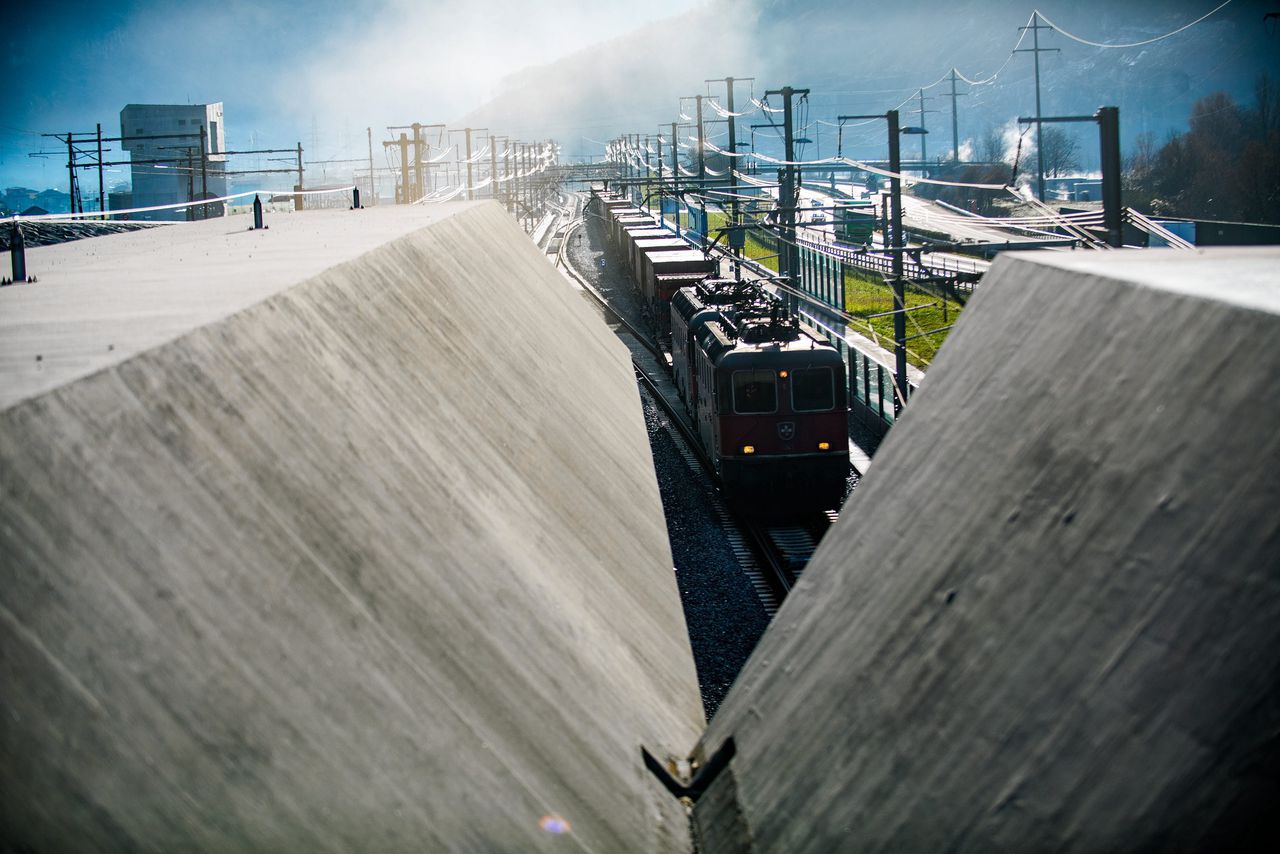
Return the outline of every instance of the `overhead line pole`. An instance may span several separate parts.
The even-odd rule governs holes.
[[[101,215],[100,219],[106,219],[105,212],[104,175],[102,163],[103,159],[101,123],[97,123],[97,150],[98,172],[99,194],[99,211]],[[201,129],[203,131],[203,125]]]
[[[698,176],[700,181],[705,179],[705,141],[704,137],[705,131],[703,119],[703,113],[702,104],[703,96],[699,94],[695,96],[696,104],[696,117],[698,128]]]
[[[909,388],[907,370],[906,347],[905,288],[903,273],[904,236],[902,224],[900,134],[898,110],[890,110],[883,114],[837,116],[838,121],[882,118],[887,120],[889,137],[888,142],[890,185],[891,215],[889,219],[890,234],[886,235],[886,245],[890,245],[894,312],[895,381],[898,391],[894,398],[894,412],[896,416],[905,404]]]
[[[77,181],[75,161],[76,160],[72,134],[69,132],[67,136],[69,181],[69,190],[71,213],[83,212],[82,209],[77,212]]]
[[[297,191],[300,192],[304,190],[303,148],[300,141],[297,143],[297,170],[298,178]],[[300,194],[295,197],[295,210],[300,211],[304,209],[305,197]]]
[[[491,166],[490,175],[489,198],[496,199],[498,186],[497,177],[497,166],[496,135],[490,134],[489,139],[489,143],[491,151],[490,164]]]
[[[730,186],[734,196],[731,200],[731,226],[740,226],[740,208],[737,196],[736,157],[737,153],[736,126],[736,118],[734,114],[734,92],[735,78],[730,76],[723,79],[727,94],[727,113],[729,151],[736,156],[728,158]],[[730,232],[730,250],[741,261],[745,232],[736,229]],[[743,81],[755,81],[751,78],[737,78]],[[719,80],[704,80],[705,83],[720,82]]]
[[[201,196],[202,200],[201,211],[201,219],[208,219],[208,204],[202,202],[209,197],[207,183],[207,158],[206,147],[207,143],[206,130],[202,123],[200,129],[201,183]]]
[[[511,168],[511,156],[515,147],[518,143],[513,140],[509,140],[504,153],[504,169],[507,176],[507,185],[504,189],[504,199],[505,205],[509,213],[514,212],[513,197],[513,190],[515,187],[512,169]]]
[[[1119,119],[1118,108],[1113,106],[1103,106],[1092,116],[1040,117],[1019,117],[1018,122],[1022,124],[1035,123],[1038,127],[1045,123],[1096,122],[1098,126],[1101,162],[1104,229],[1107,233],[1107,242],[1110,246],[1118,248],[1123,246],[1122,224],[1123,220],[1120,143],[1119,138]]]
[[[1041,111],[1041,99],[1039,53],[1044,52],[1060,52],[1055,48],[1041,48],[1038,43],[1038,29],[1048,29],[1052,31],[1053,27],[1039,24],[1040,17],[1038,11],[1033,11],[1032,25],[1018,28],[1021,30],[1031,29],[1033,33],[1033,49],[1015,49],[1015,52],[1032,52],[1034,56],[1036,99],[1036,113],[1037,185],[1037,195],[1040,201],[1044,201],[1044,168],[1042,138]]]
[[[951,87],[951,91],[949,95],[944,95],[944,97],[950,97],[952,101],[953,157],[954,162],[959,163],[958,134],[958,115],[957,108],[958,98],[966,95],[969,93],[958,93],[956,89],[958,72],[954,67],[950,74]]]
[[[471,137],[472,129],[469,127],[464,129],[465,133],[467,175],[466,198],[469,202],[472,198],[473,166],[471,159],[472,155],[471,146]]]
[[[794,96],[807,97],[810,89],[796,89],[789,86],[777,90],[766,91],[765,97],[774,94],[782,95],[784,110],[784,159],[788,162],[784,165],[779,197],[780,217],[783,228],[784,247],[780,257],[786,261],[786,270],[779,273],[789,277],[792,287],[799,286],[798,273],[799,262],[795,228],[795,210],[797,199],[794,159],[794,125],[792,113],[792,100]],[[790,301],[795,302],[796,298],[791,295]]]
[[[656,139],[657,145],[658,171],[658,210],[659,224],[664,223],[663,208],[663,158],[660,132]]]
[[[671,131],[673,184],[672,193],[675,201],[676,233],[678,238],[681,233],[680,220],[683,206],[679,194],[679,178],[680,180],[677,136],[677,122],[671,122]]]
[[[921,143],[921,160],[922,166],[921,171],[926,174],[928,160],[927,155],[927,133],[925,116],[926,112],[936,112],[932,110],[926,110],[925,105],[925,101],[929,99],[923,94],[923,89],[919,89],[919,95],[920,107],[915,111],[920,115]]]

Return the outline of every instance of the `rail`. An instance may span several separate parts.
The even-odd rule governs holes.
[[[797,572],[793,561],[788,561],[786,553],[772,544],[767,524],[744,518],[725,507],[723,501],[716,497],[717,515],[736,530],[751,547],[751,558],[764,565],[764,569],[753,563],[743,563],[743,569],[760,594],[764,587],[774,599],[771,603],[762,595],[761,602],[770,614],[790,590]],[[632,362],[638,382],[646,388],[657,406],[662,410],[681,437],[684,448],[695,460],[704,473],[713,481],[717,478],[714,464],[704,450],[687,418],[663,393],[658,383],[640,361],[633,357]],[[608,302],[573,266],[566,256],[565,248],[570,245],[573,231],[582,225],[580,220],[567,229],[556,262],[572,280],[580,285],[585,293],[616,320],[638,344],[655,357],[658,364],[665,365],[665,355],[660,346],[636,325],[613,309]]]

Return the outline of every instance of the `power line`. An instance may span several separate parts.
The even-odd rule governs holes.
[[[1058,26],[1037,10],[1035,13],[1050,27],[1061,34],[1073,40],[1086,45],[1101,48],[1119,49],[1143,46],[1171,37],[1205,20],[1231,3],[1232,0],[1225,1],[1201,17],[1166,34],[1142,41],[1127,43],[1101,43],[1088,40],[1075,35]]]

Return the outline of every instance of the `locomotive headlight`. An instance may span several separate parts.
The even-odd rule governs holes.
[[[818,443],[818,449],[821,451],[826,451],[830,449],[830,442],[823,441]]]
[[[741,452],[745,455],[750,455],[755,453],[755,449],[753,445],[744,445]]]
[[[789,376],[789,372],[786,370],[781,370],[778,375],[781,379],[785,379]]]

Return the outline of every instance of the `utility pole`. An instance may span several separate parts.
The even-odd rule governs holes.
[[[1038,11],[1033,11],[1032,25],[1018,28],[1023,31],[1029,29],[1033,31],[1033,49],[1015,49],[1015,52],[1032,52],[1034,56],[1036,99],[1036,117],[1037,181],[1037,195],[1040,200],[1044,201],[1044,168],[1042,139],[1041,106],[1039,52],[1058,52],[1058,49],[1048,48],[1041,48],[1038,43],[1038,30],[1043,29],[1054,29],[1047,25],[1041,25]]]
[[[656,137],[657,147],[658,171],[658,215],[660,224],[664,221],[663,214],[663,159],[661,138],[660,134]]]
[[[73,140],[74,133],[69,131],[67,135],[69,180],[70,212],[77,213],[77,195],[76,157]]]
[[[186,169],[188,181],[187,196],[186,217],[187,221],[192,221],[195,219],[193,202],[194,192],[193,186],[194,178],[194,169],[192,149],[187,146],[186,153]]]
[[[1118,248],[1123,247],[1123,219],[1118,107],[1104,105],[1093,116],[1080,116],[1019,118],[1018,123],[1025,124],[1034,122],[1038,125],[1051,122],[1097,122],[1099,135],[1102,180],[1103,222],[1108,245]]]
[[[630,184],[626,183],[631,181],[631,156],[627,149],[627,138],[624,133],[622,137],[618,137],[618,153],[622,158],[622,180],[623,186],[627,187],[626,192],[631,193]]]
[[[489,137],[491,169],[490,170],[489,198],[495,199],[497,192],[497,164],[496,141],[496,136],[492,134]]]
[[[696,95],[696,117],[698,128],[698,176],[700,181],[704,181],[706,176],[705,163],[705,151],[704,128],[702,104],[703,95]]]
[[[507,180],[504,189],[504,199],[506,207],[509,213],[514,213],[513,198],[513,191],[516,185],[512,183],[514,179],[511,164],[511,157],[513,150],[518,143],[509,139],[504,154],[504,170]]]
[[[681,233],[681,213],[682,205],[679,193],[679,184],[680,178],[677,135],[677,122],[671,122],[671,147],[673,180],[672,193],[675,204],[675,230],[678,238]]]
[[[633,156],[633,164],[635,159],[639,158],[640,144],[640,133],[632,134],[633,140],[631,149]],[[633,185],[631,189],[632,197],[634,202],[641,201],[638,197],[639,194],[637,188]],[[639,165],[635,164],[635,184],[639,184],[640,170]]]
[[[722,79],[726,86],[727,98],[726,106],[728,129],[728,149],[734,156],[728,158],[729,178],[731,198],[730,203],[731,210],[730,223],[734,228],[730,233],[729,241],[732,253],[741,260],[745,234],[738,229],[740,222],[739,200],[737,196],[736,159],[737,151],[736,128],[736,118],[734,114],[734,90],[735,78],[730,76]],[[705,79],[704,83],[719,82]],[[741,78],[752,82],[755,78]]]
[[[303,150],[300,140],[297,144],[297,161],[298,183],[297,190],[300,192],[304,190]],[[298,194],[295,198],[295,211],[301,211],[304,209],[304,197]]]
[[[401,174],[399,185],[399,190],[396,194],[396,203],[406,204],[410,201],[409,176],[410,171],[409,166],[408,152],[410,141],[402,130],[397,140],[383,141],[384,149],[393,146],[398,146],[400,150]]]
[[[906,346],[905,290],[903,276],[903,251],[904,247],[902,222],[900,138],[898,110],[891,110],[886,113],[889,136],[889,154],[891,178],[892,222],[892,255],[894,315],[895,368],[898,390],[894,403],[895,416],[899,413],[906,400],[908,389]]]
[[[954,67],[950,73],[951,91],[949,95],[944,95],[944,97],[950,97],[952,101],[953,157],[953,161],[959,164],[958,137],[957,98],[969,94],[967,93],[958,93],[956,89],[958,72]]]
[[[371,198],[371,203],[377,205],[377,195],[374,174],[371,126],[367,127],[368,149],[369,174],[370,186],[369,194]]]
[[[921,170],[923,175],[927,169],[927,134],[925,114],[934,110],[925,110],[925,101],[929,100],[923,93],[923,89],[920,89],[918,95],[920,105],[916,112],[920,115],[921,157],[922,165]]]
[[[99,196],[99,210],[103,221],[107,218],[105,214],[104,176],[103,171],[102,130],[101,123],[97,123],[97,149]]]
[[[837,121],[883,118],[887,120],[889,137],[888,142],[890,182],[890,212],[887,218],[884,243],[891,255],[891,262],[894,309],[895,384],[898,390],[893,403],[895,416],[900,412],[905,403],[909,388],[907,372],[906,347],[905,290],[903,274],[904,237],[902,223],[900,134],[898,110],[891,110],[882,115],[842,115],[837,117]]]
[[[443,124],[426,125],[416,122],[409,125],[399,126],[387,126],[388,131],[401,131],[398,141],[383,142],[384,148],[394,145],[401,146],[401,188],[397,197],[399,203],[411,203],[420,199],[425,195],[429,179],[429,175],[423,160],[424,149],[430,150],[421,132],[426,129],[443,128]],[[372,186],[373,176],[371,133],[370,128],[370,180]],[[410,168],[408,149],[411,144],[413,148],[412,170]],[[412,130],[412,138],[406,137],[405,130]]]
[[[797,200],[796,172],[794,164],[794,131],[792,111],[792,99],[796,94],[806,98],[810,89],[796,89],[788,86],[778,90],[769,90],[764,95],[780,94],[783,98],[784,114],[784,158],[787,162],[783,169],[779,198],[779,210],[783,233],[783,251],[779,257],[786,260],[785,270],[780,270],[781,275],[787,276],[792,287],[798,286],[798,248],[796,244],[795,220]],[[796,297],[790,296],[788,301],[794,304]]]
[[[489,128],[462,128],[462,132],[466,134],[467,150],[466,165],[467,163],[467,201],[470,201],[476,196],[472,195],[474,191],[475,175],[471,168],[476,164],[471,164],[471,131],[488,131]],[[458,179],[462,180],[462,175],[460,172]]]
[[[208,198],[207,181],[206,129],[203,123],[199,127],[200,139],[201,173],[201,196],[202,200],[201,213],[201,220],[206,219],[208,214],[207,202],[203,201]]]
[[[1108,236],[1108,241],[1111,246],[1118,248],[1123,246],[1121,183],[1121,160],[1118,106],[1099,107],[1096,116],[1099,128],[1102,181],[1102,192],[1104,211],[1104,223]]]
[[[644,138],[644,158],[645,168],[644,195],[641,201],[648,205],[648,210],[652,213],[652,204],[650,199],[652,182],[648,164],[648,157],[650,149],[650,135],[646,134]]]
[[[415,121],[411,126],[413,137],[414,160],[413,165],[413,192],[411,201],[417,201],[423,197],[422,163],[422,141],[421,132],[422,126]]]
[[[468,201],[472,200],[473,170],[471,160],[472,155],[471,146],[471,137],[472,129],[469,127],[464,129],[465,136],[467,176],[466,197]]]
[[[410,170],[408,157],[409,147],[409,141],[406,134],[401,130],[398,141],[401,151],[401,171],[400,194],[400,203],[407,204],[411,201],[410,177]]]

